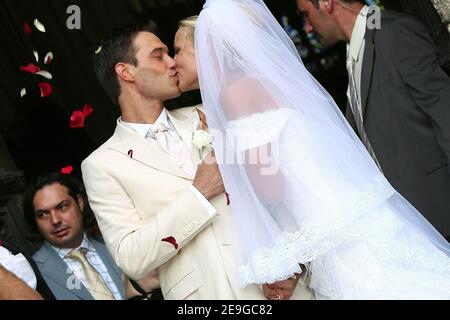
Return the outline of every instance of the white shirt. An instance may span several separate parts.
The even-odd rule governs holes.
[[[69,253],[73,251],[82,248],[86,250],[86,257],[88,261],[91,265],[101,276],[111,291],[114,296],[116,300],[123,300],[123,298],[116,286],[105,265],[91,242],[85,234],[82,242],[79,248],[71,249],[67,249],[59,248],[52,246],[57,253],[64,261],[68,265],[70,269],[86,288],[88,288],[81,262],[75,259],[68,257]]]
[[[355,62],[354,77],[355,75],[356,88],[359,102],[359,107],[363,106],[362,105],[361,92],[361,78],[365,45],[365,35],[367,23],[367,15],[369,10],[369,6],[364,6],[357,17],[352,33],[350,42],[347,46],[347,58],[353,58]],[[347,94],[350,101],[350,89],[348,89]],[[362,115],[362,110],[359,110],[361,113]]]
[[[135,131],[137,134],[148,140],[153,144],[156,146],[158,142],[154,139],[147,139],[147,136],[149,132],[157,123],[161,123],[165,125],[169,129],[168,134],[172,136],[179,136],[168,117],[166,109],[163,109],[163,110],[158,118],[155,122],[156,123],[150,124],[132,123],[126,122],[121,119],[120,120],[121,123]]]
[[[22,254],[13,255],[10,251],[5,248],[0,246],[0,265],[1,265],[10,272],[16,275],[20,279],[26,283],[31,289],[36,289],[37,285],[37,281],[36,276],[30,264]]]
[[[172,136],[170,137],[177,140],[182,141],[182,138],[176,130],[167,114],[166,108],[165,110],[164,108],[160,115],[154,124],[142,124],[125,122],[120,119],[119,121],[124,125],[130,128],[145,139],[155,145],[157,145],[157,141],[153,138],[149,138],[148,134],[151,129],[158,123],[162,123],[169,129],[167,134]],[[210,215],[211,216],[215,216],[216,210],[204,196],[192,185],[189,188],[195,196],[202,204]],[[186,146],[191,150],[193,146]]]

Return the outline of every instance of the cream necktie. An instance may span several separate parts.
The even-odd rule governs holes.
[[[114,296],[102,277],[88,261],[86,257],[86,253],[85,249],[81,248],[81,249],[70,252],[68,256],[74,259],[79,261],[82,265],[83,270],[86,282],[87,282],[88,288],[87,288],[95,300],[115,300]]]
[[[152,127],[149,132],[157,142],[158,146],[162,148],[165,152],[170,153],[169,148],[169,136],[168,132],[169,130],[167,126],[166,126],[162,123],[157,123],[152,126]]]
[[[186,146],[182,139],[177,134],[169,132],[169,128],[162,123],[155,123],[152,127],[147,135],[147,139],[149,136],[155,139],[159,147],[164,151],[185,171],[191,175],[195,177],[196,168],[193,163],[190,149]]]

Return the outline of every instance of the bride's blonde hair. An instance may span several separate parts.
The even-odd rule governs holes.
[[[179,21],[178,25],[181,29],[181,27],[187,28],[186,29],[184,36],[189,39],[193,41],[194,40],[195,30],[198,18],[198,15],[194,15],[196,16],[191,16],[180,21]]]

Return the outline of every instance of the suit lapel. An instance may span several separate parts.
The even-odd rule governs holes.
[[[374,39],[375,29],[366,28],[365,43],[365,48],[364,52],[363,63],[361,73],[361,104],[363,117],[364,117],[367,104],[367,100],[369,95],[372,79],[373,70],[375,59],[375,50]]]
[[[94,299],[82,283],[80,288],[71,290],[68,288],[68,284],[75,283],[70,278],[76,277],[74,273],[70,271],[69,267],[61,258],[49,244],[46,241],[41,251],[35,256],[35,260],[37,264],[39,264],[41,273],[47,278],[51,279],[56,283],[61,286],[61,288],[68,291],[72,294],[77,296],[83,300],[92,300]]]
[[[187,116],[180,119],[174,116],[174,114],[170,111],[167,113],[169,117],[175,128],[180,135],[183,141],[186,145],[191,151],[192,160],[194,164],[198,164],[202,160],[202,155],[195,146],[192,145],[193,131],[198,130],[199,124],[199,117],[197,111],[194,108]]]
[[[192,134],[194,130],[197,130],[198,122],[198,117],[195,111],[191,113],[183,119],[179,119],[173,115],[171,111],[168,111],[167,114],[175,128],[180,135],[185,144],[189,146],[192,144]]]
[[[125,126],[118,121],[118,122],[114,136],[117,138],[108,148],[122,154],[126,157],[133,158],[131,159],[161,171],[187,179],[192,179],[192,177],[178,166],[166,153],[147,141],[136,133],[131,129]]]

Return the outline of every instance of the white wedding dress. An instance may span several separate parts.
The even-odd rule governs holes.
[[[390,185],[346,120],[332,98],[305,68],[295,46],[265,5],[262,0],[208,0],[198,18],[195,36],[196,60],[202,98],[215,152],[231,205],[233,246],[239,285],[271,283],[286,279],[301,271],[300,264],[309,264],[311,271],[311,286],[319,296],[334,299],[450,299],[450,245],[422,215]]]
[[[285,221],[287,228],[298,231],[281,233],[275,246],[269,249],[261,248],[254,253],[252,265],[265,266],[267,274],[272,274],[277,267],[283,273],[287,264],[297,261],[310,264],[312,274],[311,287],[324,296],[333,299],[450,299],[450,258],[419,233],[413,225],[398,216],[403,206],[412,209],[389,184],[381,173],[361,187],[351,183],[346,184],[340,175],[338,162],[322,162],[319,168],[314,160],[329,149],[328,143],[334,143],[325,137],[320,138],[320,127],[309,119],[302,119],[300,114],[287,108],[280,108],[233,120],[229,124],[236,134],[241,152],[280,141],[279,152],[284,157],[278,166],[286,184],[283,198],[271,212],[276,217],[290,217],[291,221]],[[249,265],[240,269],[242,281],[248,283],[254,282],[252,269]],[[309,141],[323,141],[320,146],[310,145]],[[349,140],[344,137],[335,137],[336,141]]]

